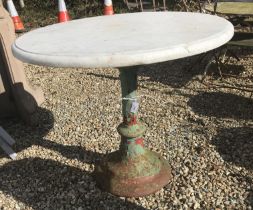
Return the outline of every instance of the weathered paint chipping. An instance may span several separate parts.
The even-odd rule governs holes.
[[[137,115],[138,111],[138,106],[133,108],[133,103],[137,103],[137,95],[136,91],[137,87],[137,72],[135,67],[120,69],[120,76],[122,92],[122,102],[123,122],[116,128],[121,136],[120,150],[109,154],[100,165],[95,168],[95,174],[97,182],[100,186],[113,194],[128,197],[137,197],[150,194],[158,190],[168,183],[171,179],[171,172],[167,162],[156,153],[144,148],[144,142],[143,135],[146,129],[145,125],[138,121]]]

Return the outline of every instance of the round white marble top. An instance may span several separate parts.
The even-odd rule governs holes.
[[[74,20],[69,22],[52,25],[32,31],[18,38],[12,46],[12,49],[15,56],[22,61],[34,64],[59,67],[119,67],[155,63],[180,58],[197,54],[219,47],[231,39],[233,35],[234,29],[231,23],[222,18],[205,14],[177,12],[147,12],[143,13],[136,13],[122,14],[110,16],[103,16]]]

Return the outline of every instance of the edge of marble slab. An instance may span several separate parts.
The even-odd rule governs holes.
[[[131,52],[127,52],[109,55],[97,55],[85,57],[79,56],[62,56],[37,54],[28,52],[21,49],[14,42],[12,46],[12,51],[15,57],[24,62],[37,65],[56,67],[82,67],[86,68],[107,67],[121,67],[150,64],[162,62],[181,58],[191,56],[202,53],[206,52],[219,47],[223,45],[230,40],[233,36],[234,32],[234,27],[229,21],[226,28],[222,31],[212,36],[209,36],[208,39],[201,39],[197,41],[186,44],[179,45],[175,47],[171,47],[160,49],[149,50],[141,52],[135,53]]]

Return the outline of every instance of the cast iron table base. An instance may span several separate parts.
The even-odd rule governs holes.
[[[145,131],[145,125],[137,120],[138,103],[137,100],[137,67],[120,68],[120,77],[122,93],[122,100],[123,122],[119,125],[117,130],[121,136],[121,143],[120,148],[118,151],[111,153],[96,167],[94,172],[96,180],[99,186],[112,194],[124,197],[138,197],[151,194],[159,190],[163,187],[168,184],[172,177],[170,168],[166,160],[156,153],[144,148],[144,140],[142,136]]]

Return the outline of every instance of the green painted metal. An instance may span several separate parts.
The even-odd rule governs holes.
[[[142,136],[146,129],[144,124],[137,120],[138,109],[135,109],[134,112],[131,111],[134,104],[138,103],[137,92],[137,71],[135,67],[124,68],[120,69],[120,75],[122,98],[122,104],[123,122],[118,127],[118,131],[122,137],[121,145],[123,145],[124,154],[127,155],[127,158],[134,158],[135,156],[144,154],[145,150],[144,151],[143,145],[136,143],[137,140],[142,138]]]
[[[253,15],[253,2],[218,2],[217,4],[216,13],[232,15],[234,14],[239,15]],[[214,5],[213,3],[205,6],[205,9],[211,12],[214,12]]]
[[[117,151],[109,154],[98,167],[95,168],[95,174],[96,180],[99,186],[103,189],[115,195],[123,197],[138,197],[148,195],[155,192],[159,190],[164,186],[167,185],[172,178],[170,168],[166,160],[165,160],[156,153],[148,150],[147,149],[144,155],[138,155],[135,159],[122,159],[122,155],[120,151]]]
[[[94,174],[100,187],[116,195],[128,197],[137,197],[147,195],[157,191],[168,183],[172,177],[170,168],[166,160],[165,160],[156,153],[144,148],[143,135],[146,128],[144,124],[139,121],[137,117],[138,111],[137,82],[137,67],[120,68],[120,77],[122,93],[122,104],[123,122],[116,128],[121,136],[121,143],[120,148],[118,151],[108,154],[106,158],[95,168]]]
[[[121,87],[122,98],[129,98],[134,99],[132,100],[122,100],[122,110],[123,116],[128,116],[131,112],[130,113],[131,106],[133,102],[135,100],[137,100],[137,72],[135,68],[133,67],[128,67],[126,68],[122,68],[118,71],[120,71],[120,75]]]

